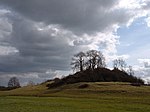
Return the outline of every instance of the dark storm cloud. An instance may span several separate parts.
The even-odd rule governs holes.
[[[0,3],[10,8],[26,17],[35,21],[41,21],[46,23],[47,24],[57,24],[62,25],[62,27],[75,31],[79,33],[92,33],[96,31],[100,31],[104,30],[108,27],[113,24],[119,23],[123,23],[128,21],[129,17],[123,16],[127,14],[123,11],[124,10],[118,12],[112,11],[111,10],[118,2],[118,0],[22,0],[1,0]],[[122,18],[118,20],[118,18]]]
[[[91,32],[95,33],[98,31],[102,31],[110,27],[114,24],[122,23],[129,20],[124,15],[124,13],[120,12],[115,13],[115,11],[110,10],[117,4],[118,0],[93,0],[95,1],[87,0],[22,0],[1,0],[0,2],[2,6],[11,11],[7,14],[5,18],[10,21],[5,21],[9,24],[5,27],[6,30],[8,25],[12,31],[8,38],[4,38],[0,43],[6,43],[10,46],[14,47],[18,52],[12,55],[0,56],[0,61],[1,65],[0,70],[2,73],[33,72],[43,72],[48,69],[59,70],[69,70],[71,56],[77,51],[84,49],[84,44],[88,50],[88,44],[92,44],[92,41],[88,41],[85,39],[81,39],[82,41],[75,39],[83,35],[77,36],[74,34],[78,33],[83,34],[87,34],[91,35]],[[75,43],[79,42],[80,44]],[[4,19],[1,23],[3,23]]]
[[[6,14],[6,18],[9,19],[8,24],[12,26],[12,31],[9,37],[3,40],[4,42],[18,50],[17,54],[5,56],[0,56],[0,62],[3,67],[0,68],[1,72],[43,72],[50,68],[56,70],[69,70],[71,56],[77,51],[84,49],[84,45],[88,45],[89,41],[84,40],[84,42],[79,40],[80,44],[75,44],[78,40],[78,36],[74,35],[78,32],[82,34],[86,33],[92,35],[89,33],[100,31],[105,29],[113,24],[117,23],[113,21],[119,21],[114,15],[113,20],[109,19],[116,13],[108,11],[115,6],[117,2],[116,0],[111,0],[107,1],[101,0],[93,0],[95,1],[87,0],[23,0],[25,1],[17,0],[1,0],[0,2],[2,6],[11,11],[10,15]],[[122,13],[117,13],[117,18],[118,16],[122,17]],[[88,49],[88,46],[85,48]],[[79,39],[81,35],[80,34]]]
[[[5,40],[8,43],[13,47],[15,47],[18,51],[16,54],[4,56],[0,56],[0,61],[1,65],[0,70],[2,72],[7,72],[9,73],[14,72],[12,73],[19,72],[43,72],[49,69],[58,70],[67,70],[70,68],[69,65],[71,57],[74,53],[76,51],[74,47],[70,45],[70,41],[69,39],[72,35],[69,34],[64,31],[59,29],[59,28],[52,26],[46,30],[42,29],[44,30],[39,31],[35,23],[31,21],[27,21],[23,19],[18,19],[18,21],[14,21],[12,26],[13,30],[10,38]],[[57,34],[54,33],[56,33],[54,29],[58,29]]]

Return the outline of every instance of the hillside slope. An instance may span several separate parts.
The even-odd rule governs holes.
[[[54,112],[106,112],[149,112],[150,110],[150,86],[133,86],[129,83],[107,82],[79,82],[81,83],[69,84],[60,86],[54,89],[49,89],[46,87],[46,83],[44,83],[40,85],[24,87],[19,89],[12,90],[3,95],[5,95],[6,96],[0,96],[0,112]],[[2,95],[1,92],[0,93]]]
[[[111,96],[125,95],[126,96],[145,96],[150,97],[150,86],[133,86],[129,83],[111,82],[82,82],[73,84],[69,84],[65,85],[52,89],[48,89],[48,87],[46,87],[47,84],[52,82],[48,82],[38,85],[32,86],[28,86],[12,90],[8,91],[0,91],[0,96],[9,96],[7,95],[14,96],[54,96],[77,97],[90,97],[94,98],[104,96],[104,95]]]
[[[144,84],[144,82],[140,79],[131,75],[128,75],[126,72],[122,71],[118,70],[120,69],[116,69],[110,70],[106,68],[97,68],[93,70],[89,69],[86,70],[81,72],[76,72],[75,74],[71,75],[68,76],[64,78],[59,80],[59,79],[53,81],[55,82],[48,85],[49,88],[53,88],[64,85],[65,84],[70,84],[82,82],[126,82],[135,83]]]

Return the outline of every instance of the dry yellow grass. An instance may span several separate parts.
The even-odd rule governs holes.
[[[45,83],[33,86],[28,86],[16,89],[9,91],[0,91],[0,95],[11,96],[55,96],[78,97],[97,97],[101,95],[105,95],[116,96],[120,95],[137,96],[150,96],[150,86],[141,86],[139,87],[135,86],[131,86],[131,84],[130,83],[112,82],[87,82],[77,83],[73,84],[65,85],[52,89],[48,89],[48,87],[46,87],[47,84],[52,82],[49,82]],[[83,84],[89,85],[85,88],[78,88],[82,85],[85,85]]]

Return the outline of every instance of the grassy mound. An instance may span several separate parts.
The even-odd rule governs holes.
[[[83,82],[63,85],[56,88],[51,89],[47,89],[46,85],[52,82],[47,82],[42,84],[33,86],[28,86],[8,91],[0,91],[0,112],[27,112],[25,111],[32,112],[59,112],[63,111],[68,112],[72,111],[73,112],[149,112],[150,110],[150,86],[134,86],[129,83],[111,82]]]
[[[54,82],[48,85],[49,88],[53,88],[67,84],[70,84],[82,82],[126,82],[135,83],[140,84],[138,85],[144,84],[143,80],[140,79],[131,75],[129,75],[124,71],[122,71],[118,69],[110,70],[106,68],[97,68],[93,70],[89,69],[88,69],[84,71],[75,73],[76,74],[70,75],[69,76],[62,78],[64,79],[58,79],[54,80]]]
[[[16,96],[57,96],[74,97],[98,97],[102,95],[111,95],[115,96],[120,95],[127,95],[131,96],[135,95],[139,96],[137,95],[146,96],[144,95],[150,96],[150,86],[143,86],[145,85],[138,87],[140,86],[134,86],[130,84],[132,83],[110,82],[83,82],[71,84],[67,84],[62,86],[60,86],[56,88],[48,89],[47,84],[51,83],[53,82],[47,82],[45,83],[33,86],[28,86],[12,90],[8,91],[0,91],[0,96],[13,96],[11,95]]]

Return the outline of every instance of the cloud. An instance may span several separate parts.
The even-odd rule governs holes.
[[[20,19],[22,20],[14,21],[12,25],[13,29],[10,38],[5,40],[9,45],[15,48],[18,52],[12,55],[3,56],[2,54],[0,57],[0,61],[3,66],[3,69],[2,67],[0,68],[1,72],[37,72],[44,71],[50,68],[55,69],[53,70],[59,69],[63,69],[61,70],[68,69],[69,67],[69,62],[71,58],[70,56],[74,54],[74,46],[71,45],[71,39],[74,35],[67,31],[60,28],[56,26],[50,25],[48,26],[42,25],[42,30],[39,31],[40,25],[31,21],[26,21],[28,20]]]
[[[148,27],[150,27],[150,17],[149,17],[145,19],[146,22]]]
[[[138,59],[139,63],[143,64],[145,68],[150,68],[150,59]]]
[[[87,33],[89,34],[102,31],[103,31],[114,28],[111,26],[116,25],[125,24],[133,20],[133,16],[137,15],[136,10],[138,9],[139,11],[139,7],[135,7],[132,11],[130,7],[134,6],[135,1],[130,5],[129,6],[130,3],[128,0],[129,4],[127,6],[123,5],[125,0],[111,0],[107,1],[101,0],[93,0],[95,1],[87,0],[58,0],[25,0],[27,1],[14,0],[8,1],[10,0],[1,0],[0,3],[2,3],[6,8],[6,6],[25,17],[34,21],[40,22],[44,22],[46,24],[58,24],[62,26],[64,28],[73,31],[78,34],[83,33]],[[140,5],[139,1],[135,4]]]
[[[22,0],[0,0],[0,51],[1,49],[0,58],[0,75],[5,74],[13,75],[14,74],[25,74],[30,77],[33,76],[37,76],[42,79],[41,76],[50,77],[46,74],[48,70],[57,71],[69,71],[71,58],[74,54],[80,51],[85,51],[89,49],[94,49],[101,50],[109,61],[113,59],[118,56],[116,47],[120,44],[119,41],[119,37],[117,34],[117,29],[124,25],[129,26],[137,18],[142,17],[148,15],[148,2],[144,0],[126,0],[87,0]],[[123,53],[122,57],[128,58],[129,56]],[[48,75],[53,76],[52,73]]]
[[[146,82],[144,83],[148,83],[150,78],[150,67],[140,66],[133,66],[134,71],[136,76],[141,78]]]
[[[108,16],[114,16],[111,14],[115,14],[116,13],[111,13],[108,11],[116,5],[118,1],[112,0],[108,1],[98,0],[90,1],[92,0],[60,0],[62,1],[58,0],[25,0],[27,1],[14,0],[8,1],[10,0],[1,0],[0,4],[1,3],[6,6],[26,17],[33,20],[33,21],[44,22],[47,24],[58,24],[67,29],[72,30],[83,33],[84,32],[88,33],[89,32],[103,30],[111,24],[114,22],[106,18],[111,18]],[[121,15],[122,17],[122,13],[120,13]],[[117,19],[117,18],[118,17],[114,18]]]
[[[45,73],[38,73],[34,72],[28,73],[19,73],[11,74],[13,73],[9,74],[1,74],[0,77],[0,85],[4,85],[6,86],[8,82],[11,77],[16,77],[18,78],[21,85],[22,86],[26,86],[30,80],[31,81],[35,83],[35,84],[43,82],[47,80],[53,79],[53,78],[57,77],[61,77],[61,74],[60,76],[59,72],[51,70],[49,70]]]
[[[150,77],[150,59],[138,59],[139,65],[134,65],[133,68],[134,72],[135,70],[135,75],[138,77],[142,78],[145,82],[146,83],[148,83],[150,80],[149,81]]]

